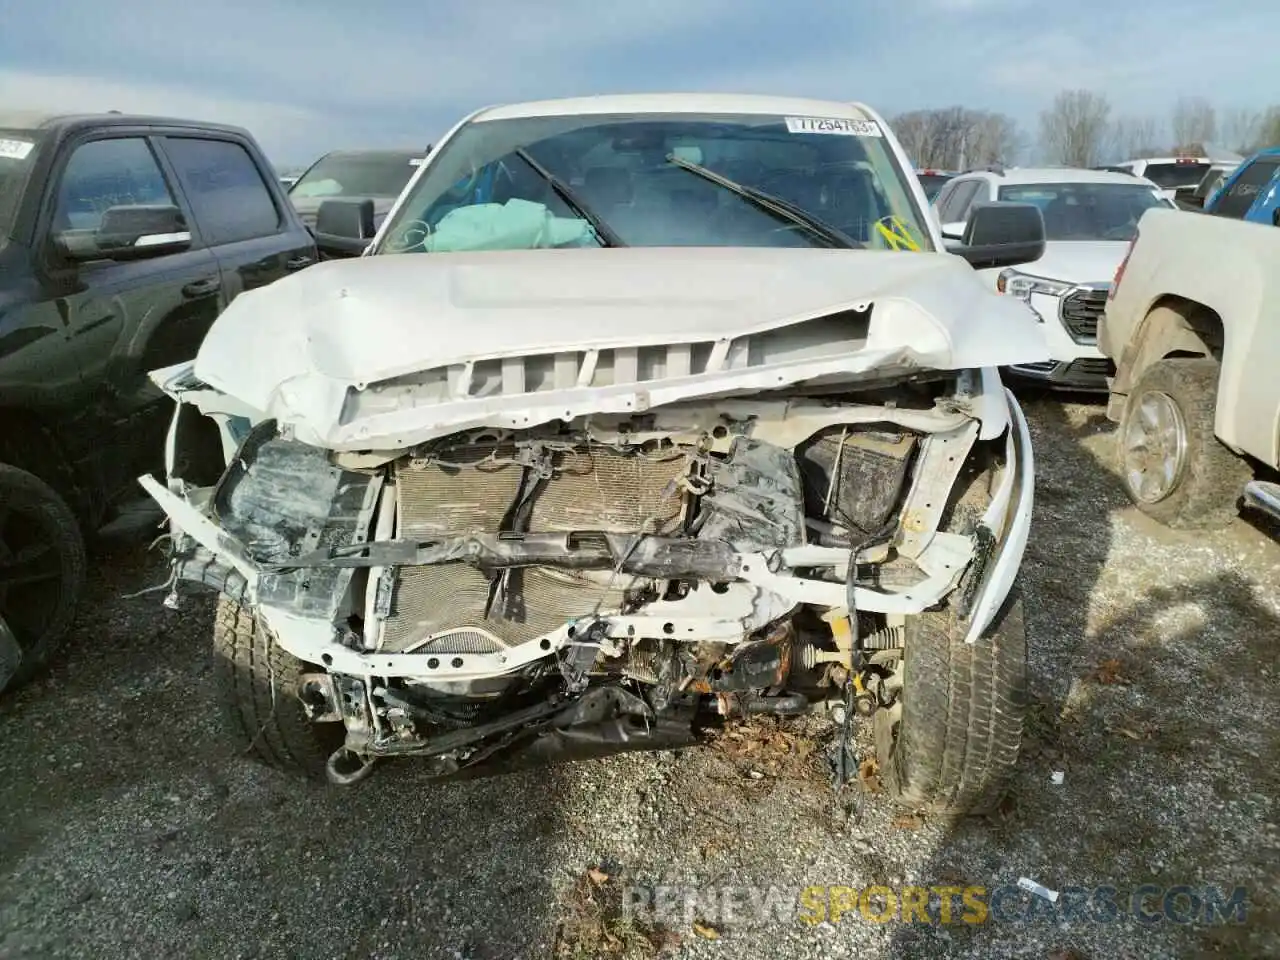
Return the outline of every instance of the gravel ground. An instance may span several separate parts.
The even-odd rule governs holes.
[[[0,704],[0,957],[490,957],[664,955],[691,957],[1049,957],[1280,956],[1279,743],[1273,718],[1280,691],[1280,546],[1244,521],[1213,535],[1174,536],[1135,513],[1108,468],[1112,437],[1100,407],[1038,399],[1027,402],[1038,446],[1037,514],[1026,569],[1034,699],[1031,726],[1013,797],[1000,817],[956,824],[899,818],[871,780],[835,796],[824,779],[820,729],[781,734],[763,722],[710,748],[675,754],[635,755],[482,781],[434,786],[411,764],[386,766],[354,790],[305,786],[262,767],[229,746],[211,685],[208,640],[211,603],[192,602],[180,613],[165,611],[156,596],[120,598],[164,577],[160,560],[135,547],[103,556],[77,633],[51,675]],[[850,911],[836,923],[807,924],[796,917],[799,891],[812,885],[975,884],[993,888],[1023,875],[1055,889],[1219,884],[1250,888],[1245,924],[1100,922],[1060,915],[974,924],[873,923]],[[627,884],[754,888],[778,911],[752,910],[745,891],[727,913],[698,900],[685,917],[626,916],[619,907]]]

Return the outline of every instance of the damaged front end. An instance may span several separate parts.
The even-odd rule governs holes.
[[[210,587],[301,665],[282,687],[319,727],[345,731],[329,757],[328,777],[341,783],[360,778],[379,757],[416,756],[440,776],[464,776],[541,761],[690,745],[707,724],[756,713],[797,714],[822,704],[854,704],[860,714],[893,710],[902,688],[905,638],[910,619],[943,610],[969,645],[982,638],[1010,594],[1027,540],[1034,472],[1023,413],[992,370],[924,371],[815,390],[796,386],[728,398],[682,401],[638,412],[575,415],[526,428],[469,428],[397,450],[329,451],[296,439],[289,425],[262,416],[199,382],[188,365],[153,375],[179,402],[169,443],[170,479],[140,481],[170,516],[176,582]],[[225,470],[184,476],[183,446],[212,420],[230,457]]]

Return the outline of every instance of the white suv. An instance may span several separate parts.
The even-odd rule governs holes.
[[[1024,269],[983,269],[978,271],[997,291],[1022,298],[1042,322],[1052,360],[1009,367],[1009,374],[1065,389],[1105,391],[1114,367],[1097,348],[1097,325],[1104,308],[1111,281],[1133,236],[1139,219],[1148,207],[1174,207],[1152,181],[1127,174],[1072,168],[989,168],[959,175],[946,184],[930,206],[947,243],[958,243],[975,204],[994,201],[1029,202],[1039,206],[1044,217],[1047,241],[1045,255]]]

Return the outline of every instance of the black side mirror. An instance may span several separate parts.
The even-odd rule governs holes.
[[[1280,205],[1272,212],[1272,219],[1273,225],[1280,226]]]
[[[315,225],[312,230],[320,250],[326,253],[341,256],[358,256],[364,251],[376,232],[373,199],[349,200],[335,199],[323,201],[318,208]]]
[[[1040,209],[1034,204],[997,201],[976,204],[971,208],[961,246],[949,247],[949,251],[965,258],[975,269],[1013,266],[1038,260],[1045,251],[1045,227]]]
[[[54,244],[62,255],[74,262],[106,259],[125,260],[152,257],[187,249],[191,243],[191,233],[179,208],[171,205],[128,205],[107,208],[97,228],[92,230],[67,230],[53,235]]]

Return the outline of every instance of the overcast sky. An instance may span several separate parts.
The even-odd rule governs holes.
[[[1108,94],[1117,113],[1167,116],[1178,95],[1203,95],[1221,107],[1262,107],[1271,94],[1280,101],[1280,60],[1262,26],[1275,22],[1276,0],[1159,0],[1073,0],[1067,4],[1033,0],[795,0],[469,0],[346,0],[0,0],[0,103],[16,108],[145,111],[233,122],[251,128],[280,166],[304,163],[326,149],[364,145],[426,145],[468,111],[490,103],[604,92],[709,90],[792,94],[866,102],[884,113],[953,103],[1008,112],[1034,136],[1037,112],[1063,87],[1086,87]]]

